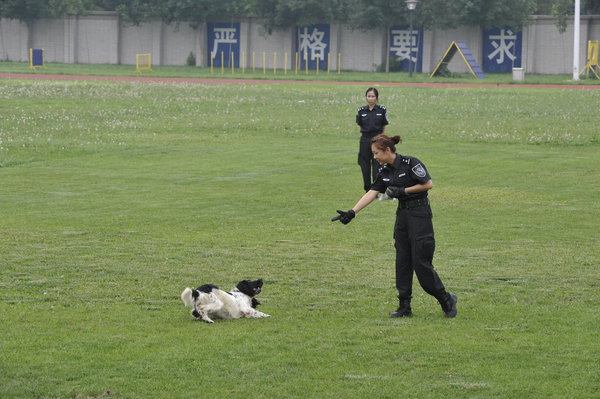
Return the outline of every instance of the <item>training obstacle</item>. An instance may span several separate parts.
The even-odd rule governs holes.
[[[485,75],[466,44],[461,41],[453,41],[429,77],[433,77],[439,74],[442,70],[442,66],[447,66],[458,51],[473,76],[477,79],[486,79]]]
[[[580,75],[585,72],[587,77],[589,77],[589,73],[590,71],[595,75],[597,79],[600,79],[599,72],[600,72],[599,57],[598,51],[599,49],[599,41],[592,41],[588,41],[587,63],[581,72]]]
[[[30,69],[41,68],[45,68],[44,59],[44,49],[36,49],[30,48],[29,55],[29,67]]]

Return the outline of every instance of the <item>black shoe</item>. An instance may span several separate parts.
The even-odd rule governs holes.
[[[445,302],[442,306],[446,318],[452,318],[456,317],[457,313],[457,295],[454,294],[450,292]]]
[[[391,318],[410,317],[412,317],[412,313],[410,305],[410,300],[400,299],[400,305],[397,310],[390,315]]]
[[[400,307],[394,312],[389,316],[392,318],[411,317],[412,317],[412,312],[410,308],[404,308]]]

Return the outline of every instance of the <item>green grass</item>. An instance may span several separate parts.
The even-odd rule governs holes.
[[[388,73],[342,71],[338,74],[337,70],[316,72],[312,70],[307,73],[302,70],[295,74],[293,70],[285,72],[282,68],[274,72],[273,69],[251,68],[242,69],[237,68],[232,72],[230,68],[204,68],[185,66],[154,66],[152,72],[135,73],[135,65],[91,64],[75,64],[47,63],[45,68],[31,70],[28,63],[0,61],[0,73],[56,74],[65,75],[106,76],[134,76],[157,77],[194,78],[224,78],[274,80],[325,81],[370,82],[452,83],[467,84],[471,83],[500,84],[548,84],[571,85],[600,85],[600,81],[592,75],[588,79],[584,74],[578,82],[572,81],[572,75],[563,74],[555,75],[526,74],[525,80],[521,82],[513,81],[511,73],[486,74],[486,80],[477,80],[470,74],[455,74],[450,77],[438,77],[430,78],[428,74],[416,73],[410,78],[406,72]]]
[[[214,85],[0,80],[0,219],[0,398],[183,398],[187,397],[276,398],[599,398],[600,385],[597,376],[599,308],[598,237],[600,178],[597,108],[600,92],[519,88],[442,88],[384,87],[379,94],[392,119],[389,131],[404,136],[399,151],[422,158],[433,177],[432,204],[437,241],[435,265],[448,288],[459,295],[459,317],[447,321],[435,301],[415,285],[414,318],[395,321],[387,317],[395,308],[392,230],[395,204],[389,201],[375,202],[346,227],[329,221],[337,209],[346,209],[355,203],[362,189],[356,158],[359,137],[353,120],[356,107],[362,104],[363,88],[340,85]],[[230,289],[240,278],[265,278],[261,310],[274,316],[270,319],[221,321],[213,325],[194,322],[178,296],[184,287],[210,282]]]

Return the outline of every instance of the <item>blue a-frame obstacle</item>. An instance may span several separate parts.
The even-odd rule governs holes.
[[[433,71],[430,77],[436,76],[440,71],[441,66],[449,64],[449,63],[457,52],[460,53],[467,66],[472,74],[478,79],[484,79],[486,78],[481,68],[475,59],[468,47],[464,42],[460,41],[453,41],[444,55]]]

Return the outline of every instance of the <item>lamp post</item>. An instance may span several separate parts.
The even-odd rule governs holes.
[[[573,81],[579,81],[579,54],[580,32],[580,0],[575,0],[574,33],[574,37],[573,68],[573,73],[572,77]]]
[[[409,12],[409,43],[410,47],[409,58],[409,64],[408,68],[409,72],[409,77],[412,77],[413,68],[412,67],[413,62],[412,61],[413,46],[412,45],[413,40],[412,36],[413,30],[413,13],[416,7],[418,0],[406,0],[406,4]]]

